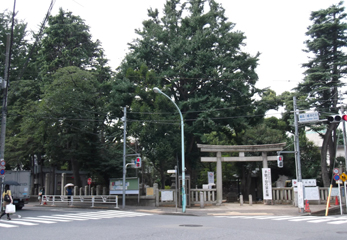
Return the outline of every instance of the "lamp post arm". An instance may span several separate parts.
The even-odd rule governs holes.
[[[181,155],[182,161],[182,212],[185,213],[186,211],[186,201],[185,182],[185,162],[184,151],[185,153],[184,144],[184,124],[183,117],[181,111],[177,105],[169,96],[162,92],[159,88],[155,87],[153,89],[155,93],[160,93],[170,100],[175,106],[177,109],[180,115],[181,123],[181,151],[182,157]]]

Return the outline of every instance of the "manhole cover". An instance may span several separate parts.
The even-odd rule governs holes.
[[[181,227],[202,227],[203,225],[187,224],[183,224],[185,225],[178,225]]]

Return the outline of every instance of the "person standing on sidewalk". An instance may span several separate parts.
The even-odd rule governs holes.
[[[3,206],[2,212],[0,218],[1,220],[1,217],[5,215],[6,207],[8,204],[12,204],[13,202],[12,196],[11,195],[11,191],[9,185],[5,185],[5,189],[2,196],[3,201],[3,205],[2,208]],[[11,220],[10,216],[7,212],[7,219],[10,220]]]
[[[41,188],[41,189],[39,193],[39,200],[41,206],[42,203],[42,199],[45,193],[44,188]]]

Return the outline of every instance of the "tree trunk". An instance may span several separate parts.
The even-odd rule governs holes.
[[[332,140],[332,132],[336,129],[337,125],[336,123],[330,123],[324,136],[321,151],[321,166],[322,178],[324,187],[329,187],[330,185],[330,180],[328,172],[327,161],[327,153],[330,147],[329,146],[329,145],[333,146],[334,144]]]
[[[78,160],[72,159],[71,158],[71,163],[74,179],[74,186],[82,187],[82,185],[79,171],[80,169]]]

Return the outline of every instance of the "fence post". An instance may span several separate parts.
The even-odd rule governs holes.
[[[204,208],[204,194],[201,190],[200,195],[200,208]]]
[[[94,203],[95,199],[94,198],[96,197],[92,196],[92,207],[94,207]]]
[[[243,206],[243,195],[240,195],[240,206]]]
[[[253,195],[249,194],[249,205],[252,206],[252,196]]]
[[[88,186],[87,185],[83,188],[85,188],[84,195],[87,196],[88,194]]]

